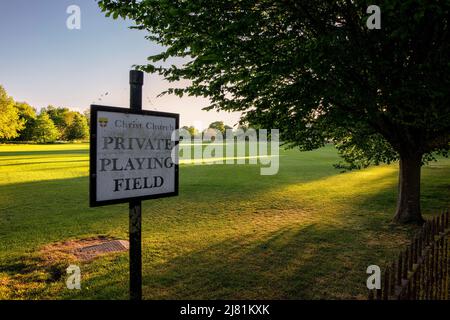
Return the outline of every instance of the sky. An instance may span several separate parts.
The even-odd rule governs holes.
[[[160,52],[162,47],[145,39],[145,31],[129,29],[133,22],[120,19],[106,18],[99,8],[95,0],[0,0],[0,83],[15,100],[27,102],[39,110],[49,105],[68,107],[74,110],[85,111],[92,103],[128,108],[129,100],[128,74],[133,65],[145,64],[147,57]],[[168,95],[158,98],[157,95],[172,85],[159,76],[146,74],[143,89],[143,109],[179,113],[181,125],[194,125],[201,130],[214,121],[221,120],[232,127],[239,119],[241,113],[232,113],[200,110],[209,104],[207,99],[194,97],[179,97]],[[69,5],[77,5],[81,12],[81,29],[70,30],[65,24],[71,14],[66,12]]]

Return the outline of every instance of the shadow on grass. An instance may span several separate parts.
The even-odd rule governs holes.
[[[48,164],[50,163],[55,164],[72,163],[87,162],[90,160],[58,160],[56,161],[42,161],[30,162],[26,162],[7,164],[3,164],[1,165],[5,167],[10,166],[16,166],[31,165]],[[47,167],[43,169],[41,170],[48,170],[52,169]]]
[[[120,223],[119,230],[127,230],[125,205],[111,206],[99,208],[89,208],[89,182],[87,176],[68,179],[61,179],[43,180],[25,183],[16,183],[0,185],[0,238],[8,244],[21,251],[27,246],[33,247],[40,244],[59,239],[66,233],[68,237],[84,231],[84,233],[94,232],[107,226],[114,226]],[[202,207],[204,211],[204,218],[216,216],[216,210],[219,205],[225,211],[230,208],[239,211],[240,202],[253,203],[257,197],[261,197],[269,190],[276,189],[282,183],[296,183],[305,179],[289,175],[269,176],[259,176],[259,166],[246,165],[236,166],[222,166],[206,165],[204,166],[181,166],[180,173],[180,196],[176,198],[152,200],[152,202],[143,201],[143,214],[159,219],[163,222],[170,221],[170,217],[187,217],[182,223],[188,225],[195,222],[197,208]],[[48,171],[53,173],[57,170],[67,170],[64,168],[48,168],[44,169],[33,169],[33,171]],[[318,179],[328,173],[319,174],[313,177]],[[75,167],[69,166],[67,171]],[[237,201],[234,207],[232,201]]]
[[[351,243],[359,238],[353,230],[339,228],[333,229],[312,225],[304,227],[296,227],[281,229],[257,241],[250,242],[245,238],[224,241],[186,255],[178,257],[153,268],[145,269],[144,278],[144,293],[147,299],[284,299],[350,298],[361,297],[365,290],[364,284],[365,270],[374,259],[370,244],[362,251],[359,244]]]
[[[89,153],[89,149],[69,149],[67,150],[47,150],[25,151],[0,151],[0,157],[5,156],[5,157],[16,156],[36,156],[36,157],[44,155],[61,155],[80,154],[84,154],[88,155]]]
[[[168,233],[185,247],[181,250],[170,244],[171,253],[158,253],[163,257],[158,261],[144,260],[144,298],[157,299],[268,299],[365,298],[366,266],[390,260],[407,238],[407,230],[387,225],[386,214],[378,216],[371,214],[384,209],[386,200],[391,201],[395,187],[394,170],[379,177],[375,175],[369,180],[356,181],[352,187],[357,191],[341,200],[344,204],[332,217],[340,223],[316,219],[300,221],[302,216],[296,216],[285,223],[262,229],[255,225],[254,231],[245,228],[226,233],[219,241],[213,237],[206,242],[199,241],[211,228],[222,229],[253,222],[257,214],[252,215],[253,211],[241,217],[236,215],[243,202],[255,207],[262,206],[269,207],[270,202],[261,202],[269,192],[294,185],[320,183],[336,176],[327,170],[312,174],[308,173],[295,175],[290,171],[271,177],[258,176],[259,166],[216,166],[181,166],[180,195],[177,199],[161,199],[144,203],[143,217],[145,233]],[[4,272],[13,273],[30,270],[20,260],[41,244],[97,233],[119,233],[122,237],[128,230],[126,205],[92,209],[88,207],[88,177],[80,177],[0,186],[0,237],[2,241],[0,264],[6,264]],[[117,289],[106,288],[119,283],[114,271],[127,272],[126,259],[120,258],[119,265],[99,272],[93,269],[90,282],[95,287],[95,291],[83,293],[82,298],[109,298],[111,290],[123,293],[124,285]],[[144,256],[150,259],[165,246],[157,239],[153,241],[144,242]],[[363,184],[376,184],[376,188],[369,193],[364,193]],[[293,190],[292,198],[298,196],[304,189]],[[228,224],[223,224],[219,220],[233,216]],[[9,249],[17,259],[7,259]],[[182,238],[183,233],[193,232],[190,238]],[[445,197],[445,189],[435,197]],[[425,189],[425,195],[437,188]],[[320,213],[320,205],[316,203],[317,209],[315,214]],[[307,190],[314,192],[316,185]],[[127,279],[122,273],[120,279]]]

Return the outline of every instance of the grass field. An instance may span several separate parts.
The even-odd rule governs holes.
[[[366,297],[365,283],[367,266],[373,264],[382,265],[395,256],[414,231],[414,227],[401,227],[390,223],[395,207],[397,175],[397,165],[375,167],[342,174],[331,165],[339,160],[332,145],[313,152],[299,152],[295,150],[281,150],[279,174],[272,176],[261,176],[257,165],[182,165],[180,171],[180,197],[143,201],[143,293],[145,299],[334,299]],[[68,290],[65,285],[65,269],[70,261],[43,259],[41,251],[43,246],[56,242],[102,235],[126,239],[128,228],[128,206],[122,205],[88,208],[88,144],[71,144],[67,145],[0,145],[0,299],[128,299],[128,257],[126,253],[107,256],[79,264],[82,272],[82,290]],[[422,206],[426,217],[449,205],[450,185],[450,159],[441,159],[422,168]]]

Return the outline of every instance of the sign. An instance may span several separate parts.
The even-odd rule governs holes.
[[[90,187],[90,207],[119,203],[178,195],[178,166],[172,158],[172,151],[176,144],[172,139],[172,133],[179,128],[179,115],[177,114],[92,105],[91,110]]]

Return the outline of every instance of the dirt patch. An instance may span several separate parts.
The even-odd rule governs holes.
[[[70,240],[63,242],[54,243],[44,246],[38,251],[27,256],[13,259],[0,266],[0,300],[13,299],[35,299],[39,296],[44,296],[50,293],[48,291],[55,283],[63,284],[62,280],[67,276],[66,270],[70,263],[78,264],[80,262],[89,261],[97,257],[108,254],[127,251],[129,246],[127,241],[105,236],[87,238]]]
[[[92,237],[94,238],[89,238],[65,241],[66,242],[55,243],[44,246],[41,251],[41,256],[45,261],[50,262],[65,260],[74,261],[89,261],[99,256],[112,253],[128,251],[129,245],[128,241],[106,237]]]

